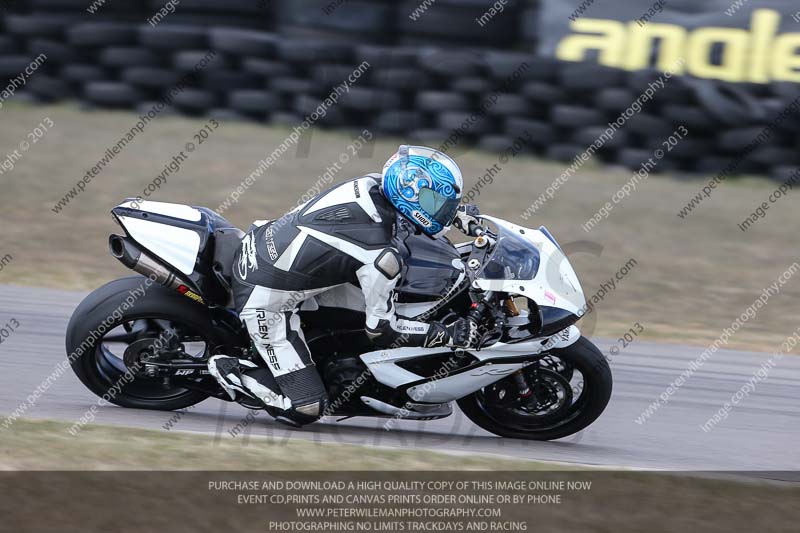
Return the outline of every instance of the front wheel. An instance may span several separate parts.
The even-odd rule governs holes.
[[[552,350],[540,360],[524,368],[521,373],[533,394],[524,398],[520,395],[519,376],[510,376],[459,400],[458,405],[468,418],[483,429],[502,437],[535,440],[551,440],[558,439],[577,433],[595,421],[605,409],[612,393],[612,375],[605,356],[587,339],[582,337],[566,348]]]

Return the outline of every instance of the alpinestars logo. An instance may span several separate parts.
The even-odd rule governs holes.
[[[433,339],[428,343],[428,347],[435,347],[444,345],[445,341],[445,332],[443,331],[439,331]]]
[[[246,280],[248,273],[258,270],[256,251],[252,234],[247,234],[242,242],[242,248],[238,264],[238,273],[242,280]]]
[[[279,254],[278,253],[274,241],[273,229],[271,225],[267,227],[265,233],[266,247],[269,255],[272,261],[277,260]]]
[[[354,184],[354,190],[355,198],[357,198],[357,199],[361,197],[358,181],[355,181]]]
[[[267,355],[268,360],[267,362],[271,365],[274,370],[280,370],[281,368],[273,347],[269,341],[269,328],[267,318],[267,314],[265,310],[257,310],[257,316],[259,335],[260,339],[263,341],[262,346]]]

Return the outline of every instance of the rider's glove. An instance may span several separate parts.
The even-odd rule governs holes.
[[[473,237],[477,236],[474,231],[481,225],[477,217],[480,213],[478,207],[473,204],[463,204],[458,208],[453,224],[454,222],[455,227],[467,235]]]
[[[424,347],[437,347],[444,346],[458,348],[472,348],[477,346],[479,339],[478,325],[473,321],[466,318],[460,318],[447,325],[437,322],[431,323],[425,340]]]

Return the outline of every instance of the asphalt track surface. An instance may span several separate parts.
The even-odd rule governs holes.
[[[800,479],[800,356],[787,356],[779,360],[765,381],[755,384],[755,390],[732,410],[728,418],[706,433],[700,428],[767,360],[769,354],[723,350],[716,353],[647,421],[639,425],[635,420],[701,352],[704,348],[636,341],[611,360],[614,383],[612,399],[604,414],[584,432],[552,443],[498,438],[479,429],[458,411],[447,419],[425,422],[397,422],[389,432],[384,429],[385,419],[353,418],[339,423],[330,418],[301,430],[290,430],[274,423],[267,415],[259,415],[237,438],[255,441],[255,436],[266,437],[291,445],[292,439],[404,448],[409,447],[459,453],[478,453],[561,462],[652,469],[704,471],[778,471],[784,473],[764,475],[781,479]],[[0,421],[13,412],[65,357],[64,334],[70,315],[85,293],[0,285],[0,327],[15,318],[21,326],[0,345]],[[73,424],[98,400],[69,370],[43,395],[25,417],[61,420]],[[186,411],[172,430],[208,433],[223,438],[232,438],[229,433],[250,411],[230,403],[210,399]],[[97,423],[162,430],[174,413],[127,409],[107,404],[99,408]],[[604,353],[608,353],[609,340],[593,339]]]

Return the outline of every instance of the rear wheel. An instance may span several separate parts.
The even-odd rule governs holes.
[[[532,392],[532,396],[521,398],[517,377],[511,376],[482,389],[458,401],[458,405],[468,418],[483,429],[502,437],[536,440],[551,440],[563,438],[582,430],[596,420],[604,410],[610,398],[612,387],[612,378],[609,366],[604,356],[588,339],[582,337],[573,344],[565,348],[553,350],[540,360],[521,371]]]
[[[91,293],[77,308],[69,323],[66,339],[66,347],[73,370],[84,385],[96,394],[114,404],[126,407],[161,410],[172,410],[184,408],[200,402],[208,397],[205,393],[171,383],[170,378],[148,376],[142,360],[165,350],[174,349],[199,362],[204,362],[222,342],[217,337],[207,309],[185,297],[141,277],[132,277],[113,281]]]

